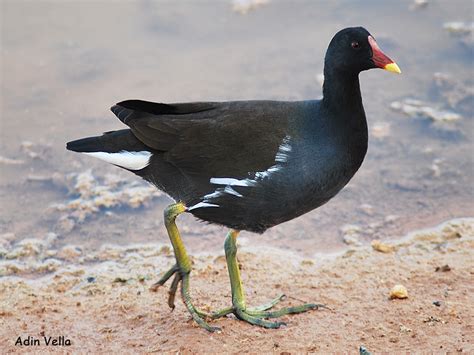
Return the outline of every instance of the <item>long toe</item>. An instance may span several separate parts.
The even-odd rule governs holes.
[[[241,320],[245,321],[250,324],[270,329],[274,329],[278,328],[283,325],[286,325],[286,323],[277,321],[278,322],[273,322],[267,321],[259,317],[248,314],[245,310],[241,310],[237,309],[235,312],[236,317]]]
[[[155,292],[157,291],[159,287],[163,286],[173,275],[179,271],[179,269],[178,265],[175,265],[169,269],[157,282],[153,284],[150,288],[151,291]]]
[[[286,299],[286,295],[284,294],[282,294],[280,295],[271,301],[269,303],[254,307],[248,308],[247,310],[251,312],[259,312],[268,310],[272,308],[280,302]]]
[[[290,307],[286,307],[276,311],[260,311],[248,310],[247,313],[253,316],[263,318],[277,318],[285,315],[292,314],[296,314],[306,312],[312,310],[316,310],[321,307],[328,308],[323,305],[317,304],[305,304],[300,306]]]
[[[169,290],[168,305],[173,311],[175,307],[175,305],[174,303],[176,294],[181,278],[180,273],[176,273]]]
[[[183,301],[189,312],[196,323],[201,327],[211,332],[220,331],[220,328],[210,326],[204,319],[207,315],[203,312],[195,308],[192,302],[191,298],[189,294],[189,273],[186,273],[180,276],[182,277],[181,284],[181,293]]]

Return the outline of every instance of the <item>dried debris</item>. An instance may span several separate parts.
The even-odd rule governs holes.
[[[49,144],[45,144],[35,143],[28,141],[23,141],[20,145],[21,150],[28,158],[33,159],[47,160],[51,155],[51,145]]]
[[[386,122],[378,122],[380,123],[375,123],[371,128],[371,135],[376,138],[381,140],[389,136],[390,135],[391,127],[390,123]]]
[[[379,240],[373,240],[371,243],[373,250],[384,253],[390,253],[394,251],[395,249],[395,247],[391,245],[384,243]]]
[[[454,112],[431,107],[424,102],[419,100],[407,98],[402,101],[395,101],[390,104],[390,108],[397,112],[401,112],[409,117],[416,118],[426,118],[430,119],[434,122],[443,122],[441,123],[457,121],[463,117],[459,114]]]
[[[451,271],[451,267],[447,264],[446,264],[442,266],[438,266],[435,268],[435,272],[447,272]]]
[[[20,165],[25,163],[25,161],[19,159],[15,159],[7,158],[3,156],[0,156],[0,164],[11,165]]]
[[[360,235],[362,231],[361,227],[356,225],[355,225],[348,224],[341,227],[340,230],[343,235],[343,240],[345,244],[350,245],[357,246],[361,246],[362,244],[359,239]]]
[[[57,172],[50,175],[39,175],[31,174],[27,176],[27,182],[47,183],[51,183],[54,185],[61,187],[65,187],[64,175]]]
[[[429,3],[428,0],[414,0],[410,7],[411,10],[415,10],[422,9],[427,7]]]
[[[271,1],[269,0],[232,0],[233,7],[232,8],[234,12],[237,12],[243,15],[247,14],[247,13],[256,9],[261,6],[266,5]]]
[[[14,238],[10,238],[13,233],[8,233],[0,236],[0,277],[13,274],[23,274],[49,272],[57,270],[62,263],[60,260],[53,258],[56,253],[52,246],[57,239],[57,235],[53,233],[48,233],[42,238],[26,238],[14,244]]]
[[[359,210],[365,214],[369,216],[373,216],[374,214],[374,207],[372,205],[364,203],[365,204],[361,204],[358,209]]]
[[[341,227],[340,230],[344,235],[355,235],[359,234],[362,230],[362,229],[360,226],[351,224],[346,224]]]
[[[408,292],[406,288],[402,285],[398,284],[399,285],[395,285],[390,291],[390,299],[404,299],[408,298]]]
[[[429,325],[435,325],[437,323],[441,323],[445,324],[446,323],[445,321],[433,316],[429,316],[423,320],[423,322],[428,324]]]
[[[412,329],[403,325],[400,325],[399,328],[400,332],[403,333],[411,333],[412,331]]]
[[[88,171],[76,174],[70,174],[66,179],[65,184],[70,194],[76,197],[67,203],[53,205],[51,209],[65,213],[58,222],[57,228],[61,231],[67,232],[73,229],[76,223],[80,223],[90,216],[100,212],[119,207],[137,208],[146,204],[156,197],[162,196],[162,193],[154,187],[141,181],[131,181],[114,176],[107,175],[103,178],[95,177],[89,169]]]
[[[92,263],[103,266],[107,271],[111,268],[116,269],[115,275],[120,273],[124,269],[139,269],[145,266],[153,269],[152,265],[167,264],[170,254],[169,246],[154,243],[146,244],[132,244],[125,246],[105,244],[97,250],[84,251],[81,247],[73,245],[66,245],[58,250],[55,246],[57,235],[49,232],[44,238],[26,238],[16,243],[4,242],[4,254],[0,261],[0,276],[35,274],[54,272],[60,269],[68,274],[83,275],[84,271],[77,272],[71,269],[75,264]],[[95,278],[88,278],[87,283],[95,282]]]
[[[455,22],[448,22],[443,24],[443,28],[447,31],[454,37],[458,38],[461,43],[471,49],[474,45],[474,22],[453,21]]]
[[[82,250],[79,246],[67,245],[66,244],[56,255],[57,258],[70,261],[74,261],[78,259],[82,254]]]
[[[113,283],[121,283],[123,284],[128,282],[129,280],[129,279],[122,277],[116,277],[113,281]]]
[[[450,33],[456,36],[462,36],[472,34],[474,30],[474,22],[469,22],[456,21],[452,22],[447,22],[443,24],[443,28],[449,32]]]
[[[432,172],[432,176],[436,178],[441,176],[441,171],[440,164],[444,161],[441,159],[434,159],[432,164],[430,168],[431,172]]]
[[[372,239],[375,237],[382,236],[385,229],[399,219],[399,217],[395,215],[387,215],[381,220],[373,222],[363,226],[351,224],[347,224],[342,226],[339,231],[345,244],[357,247],[363,245],[363,241],[367,241]],[[363,213],[368,215],[373,216],[375,212],[372,205],[367,204],[362,204],[358,207]]]
[[[6,233],[4,233],[0,234],[0,245],[3,243],[9,243],[17,239],[15,233],[9,232]]]
[[[421,230],[409,235],[414,241],[428,242],[431,244],[438,245],[442,243],[454,241],[454,240],[463,238],[463,235],[467,235],[471,236],[474,234],[474,230],[467,224],[457,222],[457,220],[453,220],[444,224],[440,230]]]
[[[467,85],[460,81],[453,78],[448,74],[438,72],[433,74],[433,79],[435,87],[439,95],[444,98],[451,108],[459,108],[460,105],[466,102],[471,102],[474,98],[474,87],[471,85]]]

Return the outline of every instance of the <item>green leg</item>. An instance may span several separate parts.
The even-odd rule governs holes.
[[[163,285],[174,275],[174,277],[169,292],[168,305],[174,310],[174,300],[180,282],[181,284],[181,294],[184,303],[194,320],[202,327],[211,332],[218,330],[220,328],[210,326],[203,320],[204,313],[199,311],[193,306],[189,293],[189,277],[191,270],[191,262],[188,256],[175,221],[178,215],[186,211],[186,207],[181,203],[176,203],[167,207],[164,212],[165,225],[169,235],[173,248],[176,260],[176,264],[170,270],[166,272],[160,280],[151,287],[152,292],[156,290]]]
[[[277,321],[273,323],[264,319],[269,318],[275,318],[290,314],[300,313],[326,306],[319,304],[306,304],[295,307],[289,307],[273,312],[267,310],[271,308],[284,299],[284,294],[278,297],[269,303],[258,307],[247,308],[241,280],[240,273],[236,257],[237,251],[236,241],[239,231],[231,230],[228,234],[224,245],[231,286],[232,296],[232,302],[233,306],[212,314],[212,318],[218,318],[226,315],[232,313],[239,319],[247,322],[251,324],[261,326],[267,328],[278,328],[286,323]]]

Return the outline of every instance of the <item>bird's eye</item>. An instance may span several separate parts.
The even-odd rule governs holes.
[[[351,47],[354,49],[359,49],[360,47],[360,46],[359,42],[355,41],[354,40],[351,44]]]

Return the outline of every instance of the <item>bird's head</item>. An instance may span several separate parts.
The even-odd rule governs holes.
[[[397,73],[402,73],[396,63],[381,51],[375,40],[365,28],[361,27],[346,28],[338,32],[332,39],[328,47],[325,59],[325,70],[329,70],[337,72],[352,74],[357,74],[362,71],[374,68],[380,68]]]

